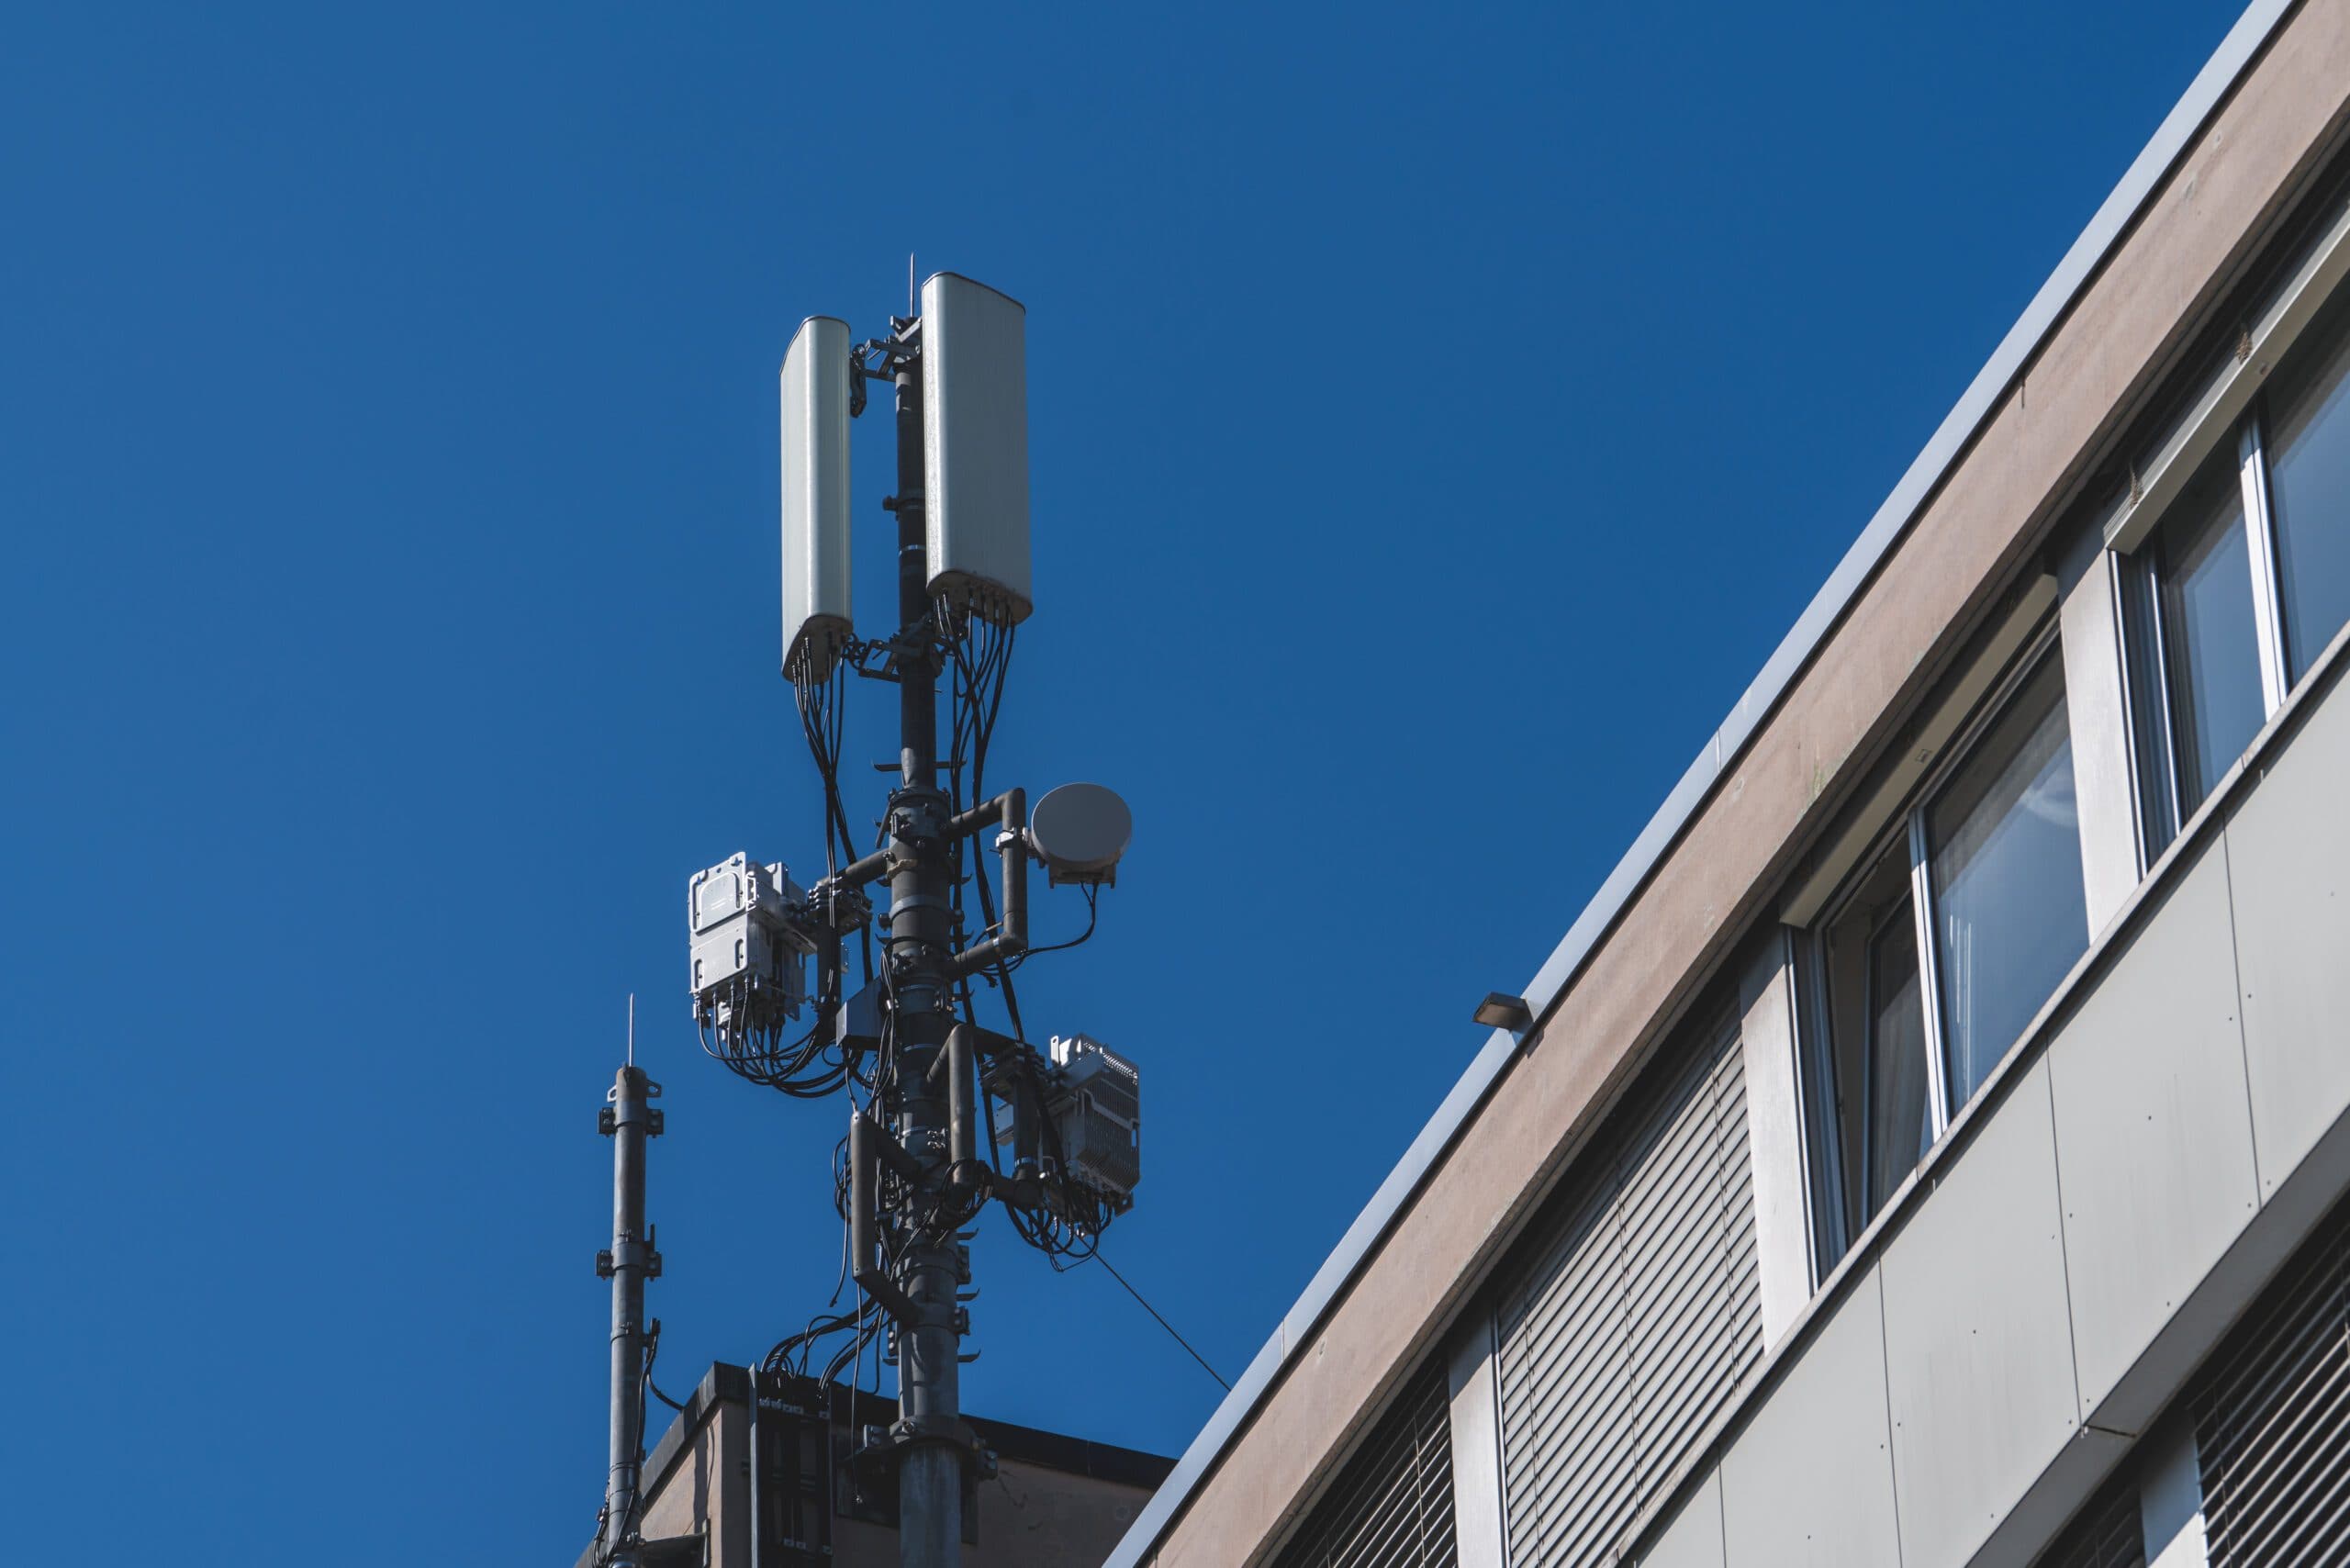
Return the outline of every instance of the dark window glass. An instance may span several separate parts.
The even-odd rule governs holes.
[[[1927,811],[1927,840],[1935,927],[1936,974],[1947,1081],[1953,1110],[1971,1097],[2087,946],[2087,928],[2074,775],[2060,662],[2052,655],[2043,657]]]
[[[2240,462],[2232,441],[2210,461],[2166,518],[2154,542],[2162,640],[2170,695],[2180,817],[2191,813],[2250,742],[2265,719],[2250,551],[2244,522]]]
[[[2136,1484],[2109,1484],[2100,1497],[2094,1499],[2034,1563],[2032,1568],[2146,1568],[2147,1560],[2142,1518],[2143,1498]]]
[[[2339,336],[2347,307],[2336,307],[2320,351],[2291,367],[2274,391],[2268,455],[2287,654],[2292,678],[2302,676],[2350,616],[2350,340]]]
[[[2150,547],[2122,560],[2122,655],[2129,666],[2129,753],[2139,769],[2139,829],[2145,839],[2145,859],[2151,864],[2178,835],[2178,790],[2171,765],[2171,717],[2162,666],[2162,622],[2154,610],[2158,592],[2152,563],[2156,552]]]
[[[2157,605],[2159,590],[2153,566],[2159,552],[2150,547],[2121,562],[2120,583],[2126,632],[2124,643],[2131,710],[2131,743],[2135,767],[2145,860],[2150,864],[2174,839],[2180,826]]]
[[[1930,1138],[1928,1053],[1911,898],[1908,841],[1905,834],[1879,857],[1824,929],[1822,947],[1834,1115],[1821,1124],[1834,1128],[1835,1159],[1841,1173],[1841,1232],[1831,1235],[1822,1212],[1819,1240],[1823,1271],[1869,1221],[1915,1165]]]
[[[1873,1215],[1919,1162],[1931,1140],[1927,1050],[1911,904],[1905,901],[1871,941],[1868,962],[1870,1110],[1867,1214]]]
[[[1808,966],[1803,1001],[1805,1047],[1800,1055],[1806,1161],[1816,1275],[1823,1276],[1846,1249],[1852,1205],[1847,1201],[1841,1150],[1839,1090],[1833,1049],[1823,1047],[1825,1008],[1824,975]]]

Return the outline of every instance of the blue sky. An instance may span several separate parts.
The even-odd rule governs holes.
[[[609,1146],[593,1130],[633,990],[671,1129],[653,1148],[666,1384],[762,1351],[830,1291],[839,1246],[824,1171],[837,1115],[738,1083],[697,1052],[684,1002],[684,879],[730,853],[821,860],[813,778],[775,660],[775,366],[798,319],[822,311],[872,332],[902,306],[908,251],[1027,302],[1037,612],[1022,635],[990,776],[1032,788],[1094,777],[1127,794],[1138,831],[1091,946],[1031,966],[1022,1000],[1039,1033],[1084,1028],[1143,1065],[1147,1180],[1108,1252],[1227,1375],[1237,1374],[1480,1042],[1472,1002],[1525,981],[2234,18],[2221,3],[1903,6],[1044,9],[753,6],[40,6],[13,17],[0,56],[0,1036],[9,1066],[10,1472],[21,1554],[359,1565],[411,1562],[421,1532],[479,1562],[569,1562],[591,1531],[601,1480]],[[978,1249],[973,1411],[1175,1453],[1220,1392],[1102,1272],[1055,1274],[993,1221]],[[886,613],[888,424],[857,428],[860,601]],[[849,718],[853,818],[871,816],[890,703],[868,687]],[[1040,936],[1080,924],[1069,893],[1038,900]]]

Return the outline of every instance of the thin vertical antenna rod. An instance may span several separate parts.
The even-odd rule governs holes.
[[[633,1066],[634,1032],[634,996],[632,992],[628,996],[628,1010],[627,1049],[626,1061],[629,1066]]]
[[[641,1533],[641,1458],[643,1436],[644,1285],[661,1271],[645,1218],[645,1140],[661,1131],[661,1114],[648,1103],[660,1091],[632,1062],[619,1070],[599,1118],[599,1131],[614,1138],[613,1238],[610,1249],[599,1257],[599,1273],[612,1281],[609,1429],[609,1470],[600,1547],[601,1561],[610,1564],[627,1562]]]

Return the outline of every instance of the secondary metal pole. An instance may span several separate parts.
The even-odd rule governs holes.
[[[934,1204],[945,1194],[948,1106],[933,1068],[952,1026],[950,801],[937,785],[934,632],[923,626],[930,610],[926,554],[923,416],[920,364],[908,357],[895,370],[900,606],[898,664],[901,729],[901,783],[889,801],[890,866],[887,946],[897,1103],[890,1106],[901,1145],[924,1169]],[[900,1283],[916,1311],[899,1335],[901,1406],[899,1486],[901,1568],[952,1568],[959,1562],[961,1474],[957,1291],[963,1271],[953,1227],[921,1213],[918,1194],[901,1207],[899,1234],[906,1241]]]
[[[612,1562],[634,1535],[640,1499],[639,1459],[643,1424],[642,1376],[644,1344],[643,1284],[658,1271],[658,1260],[645,1236],[645,1139],[656,1129],[648,1075],[629,1064],[619,1070],[602,1120],[602,1130],[614,1137],[613,1238],[610,1251],[598,1261],[612,1280],[610,1407],[610,1461],[601,1552],[604,1562]]]

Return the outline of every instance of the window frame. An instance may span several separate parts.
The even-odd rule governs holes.
[[[1892,1202],[1901,1184],[1895,1182],[1885,1204],[1870,1211],[1866,1189],[1878,1130],[1874,1126],[1874,1054],[1870,1037],[1862,1042],[1857,1104],[1838,1081],[1827,932],[1852,915],[1855,901],[1896,849],[1908,856],[1906,896],[1918,968],[1928,1092],[1926,1151],[1940,1144],[1964,1106],[1952,1104],[1944,1040],[1928,816],[1946,788],[1974,756],[2020,691],[2050,661],[2056,661],[2063,690],[2059,618],[2052,610],[2028,630],[1929,766],[1801,934],[1798,997],[1798,1118],[1807,1147],[1824,1137],[1823,1174],[1838,1185],[1829,1210],[1837,1217],[1833,1238],[1821,1234],[1819,1194],[1807,1194],[1815,1289]],[[1846,1169],[1843,1116],[1848,1104],[1860,1118],[1858,1172]],[[1873,1029],[1873,966],[1863,954],[1860,1026]],[[1863,945],[1873,945],[1894,916],[1870,923]],[[1807,1183],[1815,1173],[1808,1155],[1804,1162]],[[1827,1094],[1814,1093],[1814,1078]],[[1824,1112],[1830,1125],[1815,1125]]]
[[[2128,481],[2079,502],[2103,612],[2081,612],[2088,644],[2077,647],[2059,632],[2075,601],[2062,565],[2044,558],[2038,577],[2056,589],[2057,607],[2027,615],[2017,602],[1908,731],[1915,756],[1890,760],[1874,789],[1823,836],[1813,868],[1781,893],[1793,1024],[1794,1093],[1806,1242],[1816,1292],[1897,1208],[1971,1103],[1952,1103],[1926,812],[2042,658],[2059,660],[2072,742],[2081,864],[2089,923],[2083,951],[2097,951],[2099,925],[2114,913],[2114,891],[2092,886],[2091,799],[2077,792],[2093,778],[2117,859],[2126,832],[2139,886],[2242,768],[2242,756],[2213,778],[2194,812],[2183,812],[2172,674],[2150,546],[2202,467],[2232,442],[2245,530],[2263,713],[2244,756],[2256,751],[2295,694],[2269,448],[2276,396],[2271,374],[2350,337],[2350,176],[2330,192],[2218,348],[2214,323],[2204,372],[2160,415],[2143,420],[2135,446],[2112,454]],[[1857,1085],[1844,1083],[1834,1023],[1851,1002],[1835,992],[1828,938],[1871,881],[1887,898],[1896,843],[1907,852],[1931,1134],[1916,1167],[1874,1213],[1867,1210],[1868,1154],[1876,1136],[1868,1051],[1859,1052]],[[2121,745],[2082,750],[2081,704],[2095,716],[2118,700]],[[2154,629],[2152,656],[2141,666],[2141,627]],[[2150,808],[2159,798],[2170,821],[2160,837]],[[1985,1086],[2000,1082],[2003,1065],[1993,1066]]]
[[[2247,532],[2249,535],[2253,601],[2263,684],[2264,724],[2277,714],[2292,687],[2283,615],[2283,599],[2266,437],[2266,395],[2255,400],[2236,434]]]
[[[1914,850],[1909,847],[1909,823],[1916,802],[1941,780],[1940,760],[1873,836],[1807,926],[1801,928],[1799,946],[1803,972],[1797,1023],[1800,1119],[1806,1143],[1823,1138],[1828,1177],[1837,1184],[1828,1209],[1836,1216],[1836,1258],[1828,1256],[1817,1224],[1812,1228],[1815,1287],[1875,1217],[1868,1209],[1870,1156],[1878,1132],[1874,1126],[1874,1065],[1869,1049],[1874,985],[1868,949],[1895,923],[1890,915],[1868,922],[1861,932],[1860,991],[1857,1020],[1863,1033],[1858,1058],[1857,1082],[1848,1092],[1839,1078],[1828,933],[1853,914],[1855,903],[1897,845],[1908,857],[1902,897],[1909,911],[1913,943],[1917,940]],[[1846,1105],[1859,1120],[1854,1159],[1847,1159],[1844,1132]],[[1826,1092],[1823,1100],[1809,1092],[1813,1075]],[[1825,1114],[1827,1126],[1814,1126],[1814,1117]],[[1969,734],[1972,719],[1955,734]]]
[[[1862,982],[1860,1018],[1863,1033],[1861,1050],[1863,1075],[1863,1159],[1861,1206],[1867,1206],[1879,1155],[1880,1130],[1874,1124],[1879,1100],[1876,1079],[1879,1065],[1878,1033],[1881,1018],[1876,948],[1900,916],[1890,913],[1865,935],[1860,969]],[[1920,956],[1914,832],[1910,836],[1911,866],[1902,911],[1910,927],[1913,968],[1919,970],[1916,988],[1921,1008],[1934,1005]],[[1930,1039],[1921,1036],[1928,1052],[1926,1133],[1929,1146],[1941,1136],[1934,1109],[1941,1094],[1932,1070]],[[1888,1187],[1887,1199],[1900,1186],[1897,1179]]]
[[[1859,1233],[1852,1224],[1852,1179],[1846,1170],[1839,1094],[1834,1066],[1824,941],[1825,928],[1836,916],[1848,891],[1841,888],[1811,926],[1794,928],[1786,954],[1794,970],[1793,996],[1797,1136],[1801,1139],[1806,1239],[1810,1286],[1816,1293],[1840,1259],[1849,1253]],[[1862,1159],[1865,1180],[1865,1141]]]
[[[1914,1196],[1917,1171],[1932,1166],[1950,1130],[1975,1101],[1953,1103],[1927,813],[2044,657],[2059,661],[2070,731],[2089,954],[2129,890],[2091,884],[2134,860],[2135,889],[2232,786],[2309,678],[2296,678],[2271,450],[2280,397],[2300,357],[2341,353],[2350,334],[2350,176],[2341,178],[2241,304],[2242,316],[2210,321],[2200,380],[2182,379],[2166,409],[2133,413],[2109,469],[2073,498],[2096,586],[2066,575],[2073,557],[2042,556],[2037,577],[2055,589],[2056,609],[2027,611],[2023,588],[1948,681],[1913,714],[1907,756],[1898,750],[1818,844],[1811,865],[1783,890],[1780,904],[1793,1033],[1795,1115],[1811,1282],[1815,1292]],[[2244,752],[2218,770],[2192,812],[2183,809],[2179,733],[2169,648],[2152,545],[2207,464],[2222,469],[2232,453],[2242,507],[2262,716]],[[1841,1050],[1836,1023],[1869,1029],[1870,1000],[1839,992],[1854,982],[1830,947],[1830,933],[1855,920],[1855,899],[1894,900],[1897,845],[1907,856],[1931,1134],[1917,1163],[1875,1210],[1869,1207],[1869,1153],[1876,1141],[1873,1052]],[[2030,1028],[1990,1067],[1984,1087],[1994,1089]],[[2154,646],[2142,665],[2142,628],[2152,628]],[[2328,667],[2327,653],[2311,651],[2311,671]],[[2331,652],[2350,638],[2348,624],[2333,634]],[[2076,585],[2104,601],[2085,609]],[[2118,717],[2120,745],[2100,726]]]
[[[2133,644],[2121,657],[2125,711],[2134,741],[2146,740],[2161,764],[2161,801],[2149,799],[2150,781],[2143,778],[2138,745],[2129,747],[2132,815],[2141,879],[2185,828],[2189,816],[2181,783],[2184,762],[2176,715],[2176,674],[2155,560],[2155,543],[2182,497],[2176,498],[2128,549],[2116,552],[2118,567],[2132,578],[2122,607],[2122,636]],[[2283,588],[2277,547],[2267,450],[2266,394],[2235,419],[2233,433],[2247,549],[2248,581],[2262,692],[2262,728],[2274,720],[2293,688],[2283,617]],[[2154,689],[2142,694],[2132,689],[2134,669],[2149,671]]]
[[[2121,639],[2118,660],[2124,720],[2130,731],[2126,750],[2136,875],[2142,880],[2161,851],[2154,839],[2158,830],[2151,791],[2159,786],[2163,843],[2176,836],[2183,825],[2169,655],[2170,639],[2152,545],[2157,531],[2150,531],[2138,548],[2111,554]],[[2152,689],[2143,693],[2136,689],[2143,673]],[[2150,763],[2159,771],[2158,779],[2145,778]]]
[[[2300,355],[2341,352],[2350,329],[2350,195],[2337,187],[2262,299],[2249,309],[2233,342],[2186,400],[2181,412],[2145,445],[2130,467],[2130,488],[2101,522],[2120,602],[2124,711],[2131,735],[2130,799],[2141,879],[2188,826],[2179,791],[2179,742],[2172,705],[2173,679],[2148,546],[2175,509],[2199,465],[2232,439],[2237,455],[2250,561],[2256,649],[2263,688],[2263,727],[2275,720],[2293,691],[2269,451],[2273,386]],[[2167,823],[2157,820],[2138,746],[2150,741],[2166,772],[2162,783]],[[2134,689],[2133,662],[2144,655],[2147,637],[2154,640],[2148,667],[2156,690],[2143,695]]]

